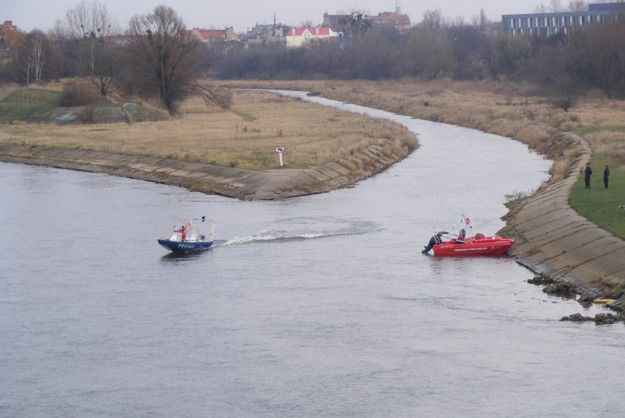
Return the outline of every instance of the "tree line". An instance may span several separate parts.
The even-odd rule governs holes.
[[[363,25],[357,13],[353,15],[354,22],[346,22],[347,31],[340,42],[330,43],[319,42],[303,48],[287,48],[282,45],[249,46],[229,42],[205,44],[196,39],[173,9],[159,5],[150,14],[134,16],[126,29],[120,30],[106,6],[96,1],[83,1],[67,12],[49,33],[35,30],[29,33],[12,31],[5,35],[0,51],[0,81],[27,84],[74,77],[86,78],[100,95],[109,96],[113,90],[123,94],[158,98],[171,113],[175,113],[181,100],[190,94],[199,94],[207,100],[228,107],[231,97],[201,83],[201,77],[232,79],[356,79],[379,80],[409,78],[432,80],[442,78],[465,80],[520,80],[538,83],[552,94],[564,97],[574,97],[588,89],[599,89],[609,97],[625,98],[625,22],[579,27],[567,34],[545,38],[526,36],[512,37],[494,30],[483,14],[472,23],[445,20],[438,11],[427,11],[421,23],[403,34],[393,29]]]
[[[426,13],[421,24],[402,34],[391,28],[372,28],[335,44],[317,43],[305,48],[293,49],[278,45],[249,47],[229,44],[213,45],[204,54],[204,62],[209,63],[213,74],[218,78],[257,79],[358,79],[378,80],[412,78],[431,80],[441,78],[464,80],[522,80],[540,84],[550,93],[563,96],[574,96],[588,89],[599,89],[609,97],[625,97],[625,22],[579,27],[570,32],[545,38],[534,36],[510,36],[494,30],[483,16],[470,24],[459,22],[446,22],[437,10]]]
[[[228,107],[230,99],[228,94],[223,94],[197,82],[204,73],[201,64],[202,53],[199,41],[187,30],[181,17],[170,7],[158,6],[150,14],[133,16],[126,30],[120,30],[105,5],[96,1],[83,1],[76,6],[68,10],[64,18],[58,21],[53,29],[47,33],[37,30],[26,33],[19,31],[10,31],[4,36],[0,58],[0,82],[13,82],[27,85],[65,78],[79,77],[90,82],[90,87],[102,96],[110,96],[114,88],[118,93],[158,99],[170,113],[175,113],[181,100],[190,94],[198,94],[206,100]],[[68,83],[68,101],[75,97],[77,105],[83,105],[87,94],[83,91],[78,91],[76,83]]]

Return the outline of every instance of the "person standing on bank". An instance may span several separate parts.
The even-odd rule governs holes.
[[[589,163],[587,163],[584,172],[585,184],[585,188],[590,188],[590,181],[592,173],[592,170]]]
[[[605,188],[606,188],[607,190],[608,186],[610,171],[608,165],[605,165],[605,167],[603,173],[603,180]]]

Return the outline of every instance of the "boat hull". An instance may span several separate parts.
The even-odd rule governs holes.
[[[191,253],[205,251],[212,247],[213,241],[199,241],[195,242],[185,241],[173,241],[169,240],[159,239],[158,242],[160,245],[174,253],[181,254]]]
[[[503,256],[513,244],[515,240],[498,237],[490,237],[492,238],[477,239],[473,239],[462,242],[446,242],[433,246],[434,256]]]

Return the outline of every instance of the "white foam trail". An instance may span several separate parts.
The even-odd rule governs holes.
[[[248,236],[239,237],[235,237],[227,241],[223,246],[237,245],[255,242],[279,241],[286,240],[300,240],[320,238],[343,235],[349,235],[349,234],[341,231],[321,233],[304,233],[298,234],[283,232],[262,231],[261,233]]]
[[[235,237],[229,240],[223,244],[224,247],[258,242],[268,242],[304,240],[350,235],[357,235],[378,230],[373,223],[365,222],[353,222],[346,227],[333,230],[311,231],[272,231],[266,230],[259,233],[247,236]]]

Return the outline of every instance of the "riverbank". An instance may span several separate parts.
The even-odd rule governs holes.
[[[373,107],[420,118],[473,128],[519,140],[538,152],[554,160],[550,180],[532,196],[520,198],[507,218],[506,233],[513,235],[517,241],[511,252],[523,265],[540,275],[548,275],[554,282],[545,290],[552,293],[577,294],[583,304],[598,297],[619,299],[612,306],[618,309],[625,309],[625,256],[625,242],[619,237],[599,227],[577,213],[569,204],[569,198],[583,166],[592,160],[593,149],[608,152],[618,161],[624,161],[625,150],[620,146],[623,133],[618,124],[625,116],[625,102],[588,97],[578,102],[573,109],[563,110],[556,101],[534,92],[531,86],[515,85],[510,83],[438,81],[432,82],[397,81],[381,82],[355,81],[351,82],[315,81],[271,82],[252,82],[241,81],[224,83],[230,86],[276,88],[289,88],[314,91],[327,98]]]
[[[396,124],[264,92],[235,92],[233,109],[226,111],[205,106],[199,99],[191,99],[182,105],[182,116],[171,120],[126,124],[92,124],[69,126],[46,124],[18,123],[0,125],[0,160],[104,173],[181,186],[192,190],[223,195],[244,200],[277,199],[323,192],[346,186],[380,172],[405,157],[417,147],[416,137],[405,128]],[[286,146],[285,168],[278,168],[275,145]]]
[[[467,127],[519,140],[537,152],[555,161],[551,170],[552,182],[564,178],[570,166],[584,151],[579,144],[563,133],[582,129],[586,125],[594,123],[595,119],[585,121],[575,112],[567,112],[554,106],[548,99],[533,92],[532,87],[508,83],[478,82],[462,82],[443,80],[427,82],[407,81],[241,81],[223,81],[218,85],[246,88],[279,88],[313,92],[326,98],[384,110],[421,119]],[[601,116],[601,112],[594,112],[592,118]],[[622,110],[625,117],[625,102]]]

